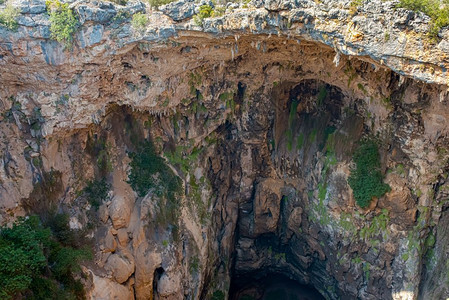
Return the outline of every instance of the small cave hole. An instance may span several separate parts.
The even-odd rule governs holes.
[[[164,270],[161,266],[154,271],[153,284],[153,298],[154,300],[158,300],[159,298],[158,292],[157,289],[160,278],[161,278],[165,271]]]

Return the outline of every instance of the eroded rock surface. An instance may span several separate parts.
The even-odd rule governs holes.
[[[126,7],[104,2],[77,1],[71,4],[81,23],[71,51],[49,38],[49,22],[44,1],[14,2],[21,10],[17,33],[0,27],[0,109],[1,113],[0,222],[5,223],[52,203],[69,213],[77,227],[90,228],[95,242],[95,260],[85,271],[91,282],[87,295],[93,299],[206,299],[240,289],[248,281],[279,273],[304,284],[312,285],[328,299],[432,299],[449,297],[447,278],[447,192],[449,110],[448,105],[448,29],[441,30],[439,43],[429,46],[421,35],[428,27],[428,17],[394,8],[395,1],[369,1],[352,14],[349,1],[251,1],[246,8],[233,5],[223,17],[205,19],[200,27],[191,19],[199,4],[189,1],[171,3],[155,12],[139,2],[129,2]],[[130,156],[144,140],[151,140],[170,168],[182,181],[182,194],[174,213],[163,197],[152,189],[142,198],[129,185]],[[392,190],[364,210],[357,206],[347,180],[353,163],[351,155],[365,137],[375,138],[379,145],[383,171]],[[104,179],[111,184],[108,198],[95,209],[81,192],[91,179]],[[142,32],[131,27],[128,14],[148,11],[149,24]],[[43,194],[36,193],[36,185],[46,181],[46,173],[57,170],[58,181]]]

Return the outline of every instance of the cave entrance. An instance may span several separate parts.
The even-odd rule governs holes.
[[[164,270],[161,266],[154,271],[153,284],[153,299],[156,300],[160,299],[158,292],[158,287],[159,281],[163,274],[164,274]]]
[[[323,300],[325,299],[317,290],[312,287],[305,285],[293,280],[282,274],[276,273],[270,273],[261,278],[255,273],[233,278],[231,284],[229,300],[234,300],[312,300]]]

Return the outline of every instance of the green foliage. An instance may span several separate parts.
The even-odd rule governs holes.
[[[362,91],[366,96],[368,92],[367,91],[363,85],[364,84],[358,83],[357,86],[360,91]]]
[[[297,138],[297,144],[296,146],[297,150],[303,149],[302,148],[304,144],[304,135],[302,132]]]
[[[328,92],[327,91],[326,86],[321,86],[319,90],[319,92],[317,102],[318,106],[322,106],[324,101],[327,96]]]
[[[179,192],[181,187],[181,181],[165,163],[164,159],[157,155],[156,151],[152,142],[148,141],[144,141],[137,146],[137,150],[128,154],[131,159],[130,166],[131,167],[128,182],[137,193],[141,197],[145,196],[151,188],[159,196],[166,196],[169,198],[175,197]]]
[[[380,157],[377,144],[373,140],[368,140],[361,143],[361,144],[354,154],[353,159],[355,163],[355,167],[351,169],[351,173],[348,179],[349,184],[353,190],[354,196],[357,203],[360,207],[364,208],[368,207],[373,197],[380,197],[390,190],[389,185],[383,183],[383,176],[380,169]]]
[[[26,211],[30,213],[38,214],[41,216],[48,214],[48,212],[55,208],[57,202],[59,198],[59,195],[63,192],[62,173],[58,171],[52,169],[48,172],[43,172],[41,177],[39,181],[34,184],[33,190],[28,199],[22,199],[22,204]]]
[[[11,299],[23,297],[33,299],[82,299],[84,295],[82,284],[73,277],[74,272],[79,271],[79,263],[82,258],[90,258],[90,251],[75,249],[61,242],[51,229],[43,227],[36,215],[31,217],[19,219],[11,228],[5,227],[0,228],[0,299]],[[66,224],[68,229],[68,218],[64,218]]]
[[[223,300],[225,299],[225,295],[224,292],[220,290],[216,290],[212,295],[211,300]]]
[[[200,262],[198,257],[196,256],[195,256],[190,259],[189,269],[190,273],[190,274],[194,274],[198,273],[199,268],[199,264]]]
[[[49,230],[42,230],[39,226],[38,219],[35,217],[15,223],[12,228],[2,228],[0,232],[0,295],[2,299],[11,299],[16,295],[27,290],[31,284],[35,273],[41,271],[46,264],[46,258],[43,252],[43,243],[49,238],[50,234]]]
[[[9,29],[9,30],[13,30],[17,29],[17,24],[18,26],[16,19],[19,15],[20,13],[19,9],[14,7],[10,4],[7,4],[5,8],[4,9],[0,11],[0,25],[1,25]]]
[[[119,5],[123,5],[123,6],[127,4],[128,0],[110,0],[110,1]]]
[[[130,18],[131,16],[129,12],[127,10],[123,9],[119,9],[116,14],[112,20],[114,22],[120,23]]]
[[[101,176],[104,176],[111,171],[113,167],[110,157],[110,144],[106,142],[106,137],[102,136],[97,137],[96,135],[93,136],[89,135],[86,146],[86,150],[92,157],[96,159],[95,161]]]
[[[148,17],[146,14],[139,12],[132,16],[131,24],[134,29],[141,31],[145,30],[145,29],[149,22]]]
[[[209,218],[208,207],[204,202],[202,195],[203,191],[204,190],[209,188],[209,183],[204,176],[198,179],[195,176],[192,171],[194,169],[194,165],[198,162],[199,156],[204,148],[200,148],[185,146],[178,146],[172,151],[165,152],[165,155],[172,166],[173,166],[186,177],[190,177],[190,180],[186,184],[188,183],[187,188],[188,193],[187,194],[188,199],[187,204],[190,209],[198,215],[201,224],[205,224]]]
[[[194,21],[196,25],[202,26],[203,24],[203,20],[205,19],[213,16],[213,8],[209,5],[201,5],[199,10],[198,14],[194,16]]]
[[[289,113],[288,124],[288,128],[286,133],[287,137],[287,151],[291,151],[293,147],[293,132],[295,120],[296,120],[297,108],[299,101],[295,100],[294,99],[291,103]]]
[[[429,36],[436,38],[441,28],[449,25],[449,0],[400,0],[398,7],[404,8],[409,10],[422,12],[431,18]]]
[[[389,213],[387,209],[382,209],[382,211],[380,215],[374,217],[371,221],[369,225],[363,227],[360,231],[360,238],[367,240],[373,240],[375,236],[380,235],[384,237],[387,233],[387,226],[389,222],[390,218],[389,217]]]
[[[317,133],[318,133],[317,129],[313,129],[308,138],[310,143],[313,143],[316,139]]]
[[[175,226],[180,212],[179,210],[182,188],[181,179],[173,173],[173,171],[166,165],[165,160],[156,153],[153,143],[149,141],[144,141],[137,145],[137,150],[128,154],[131,159],[130,165],[131,169],[128,175],[128,182],[141,198],[151,191],[160,198],[159,204],[159,212],[156,216],[156,222],[161,225],[166,225],[170,224]]]
[[[351,15],[355,14],[358,10],[359,7],[362,6],[364,0],[352,0],[350,4],[350,6],[349,11]]]
[[[152,7],[156,7],[156,8],[162,5],[164,5],[172,2],[176,0],[150,0],[148,1],[149,3]]]
[[[50,23],[51,21],[50,29],[51,37],[59,42],[64,44],[65,47],[71,49],[73,41],[73,36],[77,30],[79,23],[74,13],[67,3],[62,3],[58,0],[49,0],[46,2],[47,10],[50,16]]]
[[[97,180],[89,181],[87,185],[83,190],[89,203],[96,209],[107,199],[109,188],[110,190],[110,184],[106,182],[105,178],[101,179],[103,180]]]

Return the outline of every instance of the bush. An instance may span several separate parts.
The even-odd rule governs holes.
[[[160,198],[159,207],[160,212],[157,216],[157,222],[163,224],[174,223],[179,214],[180,197],[182,189],[181,181],[166,164],[164,159],[157,155],[153,144],[149,141],[144,141],[137,146],[137,151],[128,154],[131,159],[130,166],[130,172],[128,176],[128,182],[141,198],[151,190]]]
[[[175,1],[177,0],[149,0],[149,4],[153,7],[158,8],[158,7]]]
[[[137,146],[137,151],[129,154],[130,159],[131,157],[129,178],[128,182],[141,198],[146,195],[151,188],[158,196],[162,196],[166,195],[170,198],[180,192],[181,185],[181,181],[165,163],[165,160],[156,153],[154,146],[151,141],[145,141]]]
[[[13,30],[17,29],[17,23],[16,19],[20,13],[19,9],[15,8],[10,4],[9,4],[1,11],[0,12],[0,24],[9,29],[9,30]]]
[[[146,14],[139,12],[132,16],[131,24],[134,29],[141,31],[143,31],[146,27],[148,23],[148,18]]]
[[[125,6],[127,4],[128,0],[110,0],[110,1],[119,5]]]
[[[104,178],[100,180],[89,181],[87,185],[84,189],[83,191],[85,194],[87,199],[92,206],[96,209],[107,199],[109,188],[110,190],[110,184],[108,184]]]
[[[211,299],[212,300],[224,300],[225,298],[225,294],[221,290],[217,290],[212,294]]]
[[[74,278],[73,274],[78,271],[79,261],[84,258],[90,258],[91,252],[63,245],[49,228],[43,227],[36,215],[31,217],[19,219],[11,228],[4,227],[0,228],[0,299],[28,298],[35,299],[82,299],[84,295],[82,284]]]
[[[58,0],[48,1],[46,3],[48,12],[50,16],[50,20],[51,24],[50,27],[51,37],[61,43],[63,43],[66,48],[71,48],[73,41],[73,36],[77,30],[79,24],[76,18],[74,13],[67,3],[62,3]]]
[[[209,5],[201,5],[198,14],[194,16],[194,23],[200,26],[203,24],[203,20],[212,16],[213,12],[213,8]]]
[[[430,17],[431,21],[429,35],[435,38],[438,34],[441,28],[449,25],[449,0],[443,0],[441,3],[440,0],[400,0],[398,7],[399,7],[414,11],[422,12]]]
[[[361,143],[361,144],[354,154],[353,159],[355,163],[355,167],[351,169],[351,173],[348,179],[348,182],[353,191],[354,196],[357,203],[360,207],[364,208],[368,207],[373,197],[380,197],[390,190],[390,188],[388,184],[383,183],[383,177],[380,168],[380,157],[377,144],[374,141],[368,140]]]

